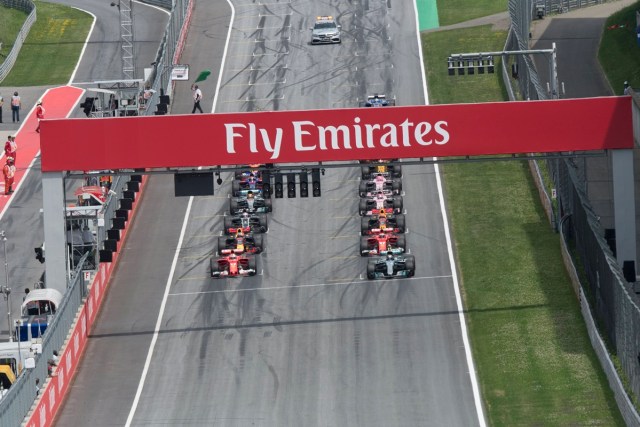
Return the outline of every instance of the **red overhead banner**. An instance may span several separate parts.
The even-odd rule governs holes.
[[[290,163],[400,158],[438,157],[558,152],[633,148],[631,97],[604,97],[565,100],[346,109],[107,118],[45,120],[41,127],[42,171],[51,171],[210,166],[258,163]]]

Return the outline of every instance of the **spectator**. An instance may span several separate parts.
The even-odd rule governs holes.
[[[40,380],[41,379],[37,378],[35,380],[36,396],[39,396],[40,392]]]
[[[627,81],[624,82],[624,87],[623,94],[626,95],[631,95],[632,93],[632,89]]]
[[[52,359],[57,367],[59,360],[59,355],[57,350],[53,350],[53,351]]]
[[[202,98],[202,91],[200,90],[198,85],[192,85],[191,90],[192,88],[194,103],[192,114],[193,114],[198,110],[202,113],[204,112],[203,111],[200,105],[200,102]]]
[[[12,157],[8,157],[5,165],[3,168],[3,172],[5,184],[5,195],[8,195],[14,192],[12,188],[15,178],[16,168]]]
[[[21,99],[17,91],[16,91],[12,97],[11,96],[11,101],[12,119],[14,123],[20,121],[20,117],[19,114],[21,107]]]
[[[16,159],[17,149],[17,144],[15,141],[15,136],[8,136],[4,149],[6,158],[7,157],[13,157],[15,163]]]
[[[44,120],[45,111],[42,101],[38,101],[37,104],[36,110],[36,114],[38,121],[38,125],[35,131],[40,134],[40,122],[43,118]]]

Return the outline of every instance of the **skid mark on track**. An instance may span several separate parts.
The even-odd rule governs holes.
[[[363,280],[361,279],[347,280],[340,282],[333,282],[332,284],[330,279],[327,283],[307,284],[291,286],[263,287],[232,289],[225,289],[209,291],[183,292],[170,293],[169,296],[179,296],[224,293],[244,292],[292,289],[297,288],[304,288],[327,287],[347,285],[383,284],[396,284],[401,281],[426,280],[434,281],[438,279],[448,279],[452,277],[451,275],[442,275],[438,276],[424,276],[407,278],[395,279]],[[204,276],[192,276],[178,279],[179,280],[200,280],[208,278]]]

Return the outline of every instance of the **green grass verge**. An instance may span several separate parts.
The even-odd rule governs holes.
[[[438,16],[440,26],[444,26],[467,21],[469,20],[507,11],[507,0],[476,0],[472,1],[466,0],[437,0]]]
[[[77,62],[92,22],[92,17],[84,12],[68,7],[40,1],[36,1],[37,13],[37,20],[32,27],[28,36],[24,43],[17,61],[6,79],[0,83],[0,86],[11,87],[66,84]],[[22,26],[23,17],[17,27]]]
[[[640,47],[637,42],[635,13],[640,7],[640,1],[634,5],[626,8],[607,18],[598,55],[600,63],[615,94],[623,94],[623,81],[629,81],[630,85],[636,89],[640,88]]]
[[[561,259],[559,237],[550,229],[527,165],[523,162],[506,161],[445,165],[443,174],[466,308],[466,316],[483,397],[490,426],[507,426],[624,425],[612,394],[590,343],[577,301]],[[499,74],[448,77],[445,59],[450,52],[502,50],[507,32],[494,32],[487,26],[423,35],[423,44],[432,104],[501,101],[506,98]]]
[[[2,44],[0,51],[0,62],[6,58],[12,48],[22,26],[28,15],[24,12],[13,8],[9,8],[4,6],[0,6],[0,41]]]

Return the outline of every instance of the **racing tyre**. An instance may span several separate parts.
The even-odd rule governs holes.
[[[210,260],[210,266],[211,276],[213,277],[217,277],[213,274],[220,271],[219,269],[219,265],[217,261],[217,258],[213,257]]]
[[[265,199],[265,207],[267,212],[272,212],[272,200],[270,199]]]
[[[259,214],[257,215],[259,222],[259,232],[266,233],[268,230],[268,222],[267,215],[265,214]]]
[[[222,237],[218,237],[218,245],[217,249],[216,254],[221,255],[221,253],[220,251],[227,248],[227,244],[226,239],[228,239],[224,236],[220,236]]]
[[[367,278],[371,280],[372,280],[376,278],[375,269],[375,262],[374,260],[370,260],[367,265]]]
[[[404,251],[406,251],[406,236],[402,235],[398,235],[397,238],[396,246]]]
[[[359,196],[362,197],[366,197],[367,189],[367,182],[363,180],[363,181],[360,182],[359,187]]]
[[[256,258],[252,257],[251,257],[249,258],[248,259],[248,268],[254,270],[254,272],[248,275],[252,276],[256,275],[257,271],[257,263]]]
[[[362,217],[361,220],[361,233],[362,235],[366,235],[368,233],[369,229],[370,218],[368,217]]]
[[[406,258],[405,265],[408,273],[407,276],[412,278],[415,274],[415,257],[412,255],[407,255]]]
[[[365,256],[364,257],[368,256],[369,247],[368,242],[368,237],[362,236],[360,239],[360,250],[361,256]]]
[[[362,166],[361,169],[361,176],[363,180],[366,180],[370,178],[371,176],[371,174],[369,166]]]
[[[361,199],[359,203],[359,214],[363,216],[364,215],[366,214],[367,210],[367,202],[365,199]]]
[[[404,233],[406,229],[405,226],[405,216],[402,214],[400,214],[396,216],[396,226],[399,230],[399,232]]]
[[[257,254],[262,252],[264,248],[263,243],[263,236],[261,235],[257,235],[255,236],[254,237],[254,244],[256,249],[255,253]]]
[[[395,178],[401,178],[402,176],[402,169],[401,165],[394,165],[393,167],[392,176]]]
[[[402,182],[398,180],[392,182],[392,190],[394,194],[399,195],[402,191]]]
[[[230,202],[230,211],[232,215],[234,215],[240,211],[238,207],[238,201],[233,199],[231,199]]]
[[[233,227],[233,222],[230,216],[224,216],[223,219],[225,233],[228,233],[228,230]]]
[[[399,197],[394,198],[393,202],[393,206],[394,210],[398,213],[401,213],[403,209],[403,200],[401,196],[397,196]]]
[[[232,183],[232,196],[234,197],[238,197],[240,194],[240,181],[236,180],[233,180]]]

